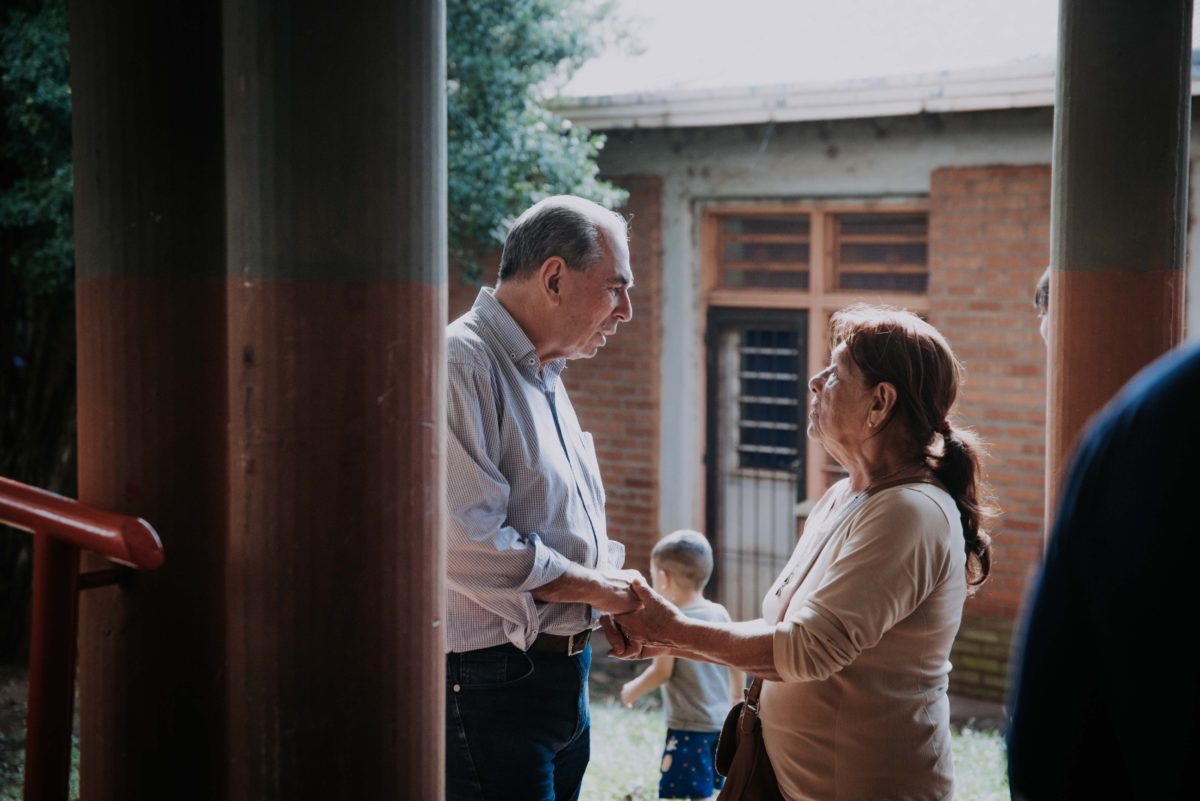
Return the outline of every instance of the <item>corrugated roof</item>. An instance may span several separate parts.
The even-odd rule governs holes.
[[[993,69],[949,71],[917,75],[838,82],[684,90],[556,99],[551,108],[576,124],[595,130],[613,129],[691,127],[844,119],[1053,106],[1055,95],[1055,65],[1052,59],[1039,59]],[[1197,71],[1195,54],[1193,58],[1193,94],[1197,94]]]

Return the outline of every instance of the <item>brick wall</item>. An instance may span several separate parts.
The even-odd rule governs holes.
[[[1050,169],[1047,165],[946,168],[932,172],[930,196],[930,320],[946,335],[966,369],[966,380],[957,409],[957,418],[975,427],[990,447],[985,469],[1004,516],[995,530],[992,577],[967,604],[962,628],[953,652],[952,692],[1000,701],[1006,693],[1011,640],[1026,585],[1042,554],[1043,489],[1046,387],[1045,350],[1031,303],[1034,286],[1049,260]]]
[[[626,566],[648,572],[649,552],[658,538],[659,491],[659,418],[661,358],[661,180],[656,177],[613,178],[618,185],[629,190],[631,198],[622,213],[633,218],[630,225],[630,256],[636,286],[632,294],[634,316],[593,360],[572,360],[562,376],[583,428],[593,435],[607,495],[607,516],[609,536],[627,545]],[[448,284],[449,319],[455,319],[471,307],[480,286],[462,279],[458,270],[452,267]],[[499,253],[486,264],[482,278],[486,285],[494,285],[499,262]]]
[[[472,306],[481,286],[494,286],[498,270],[500,257],[498,251],[492,259],[486,261],[480,279],[482,283],[468,280],[463,277],[459,268],[455,265],[450,265],[448,280],[448,320],[454,320],[469,310]]]
[[[658,528],[661,374],[661,289],[662,253],[660,200],[661,179],[637,176],[611,179],[631,193],[624,215],[633,217],[630,224],[630,254],[635,283],[632,321],[624,325],[594,359],[572,361],[563,375],[582,426],[593,434],[607,496],[607,515],[609,536],[627,545],[626,566],[648,572],[649,552],[660,535]]]

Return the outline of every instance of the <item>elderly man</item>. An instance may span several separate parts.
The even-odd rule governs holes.
[[[1049,311],[1049,297],[1051,273],[1051,268],[1047,267],[1036,284],[1033,303],[1040,321],[1039,330],[1044,342],[1049,345],[1050,324]]]
[[[607,538],[604,493],[591,435],[582,431],[559,375],[569,359],[591,358],[632,314],[629,292],[633,284],[624,219],[584,199],[562,196],[541,201],[518,218],[506,239],[496,289],[483,288],[470,311],[448,326],[448,574],[446,726],[447,799],[576,799],[591,750],[587,686],[591,657],[589,639],[600,613],[632,610],[639,603],[622,571],[623,547]]]

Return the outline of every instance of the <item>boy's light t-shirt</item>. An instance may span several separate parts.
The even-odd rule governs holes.
[[[664,710],[668,728],[696,732],[719,732],[731,705],[731,687],[729,669],[723,666],[676,657],[671,677],[663,687]],[[712,622],[730,622],[730,616],[724,606],[707,601],[680,610],[689,617]]]

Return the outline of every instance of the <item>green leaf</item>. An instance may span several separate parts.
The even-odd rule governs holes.
[[[604,138],[572,125],[546,108],[545,103],[589,57],[616,36],[610,3],[596,4],[573,0],[447,0],[447,55],[449,247],[452,261],[470,280],[480,279],[482,259],[501,245],[510,222],[536,201],[555,194],[576,194],[610,207],[624,204],[628,193],[599,178],[596,159]]]
[[[71,139],[71,95],[69,85],[67,15],[65,2],[24,3],[6,10],[0,37],[0,162],[0,258],[22,290],[38,295],[56,292],[70,286],[73,270]]]

